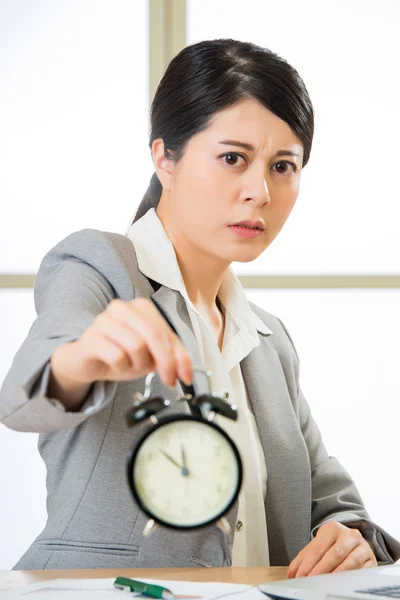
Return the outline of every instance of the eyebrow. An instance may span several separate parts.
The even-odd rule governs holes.
[[[233,146],[241,147],[251,152],[252,152],[256,151],[253,145],[248,143],[235,140],[223,140],[219,142],[221,144]],[[300,157],[300,154],[291,150],[278,150],[280,151],[276,152],[276,156],[293,156]]]

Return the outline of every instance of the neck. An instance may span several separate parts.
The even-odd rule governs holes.
[[[197,307],[200,312],[212,313],[217,308],[219,311],[219,306],[217,302],[218,293],[226,271],[229,265],[223,264],[208,254],[202,252],[197,248],[192,245],[190,240],[186,236],[169,228],[168,219],[163,219],[163,215],[159,213],[159,209],[157,209],[157,213],[172,244],[173,244],[179,266],[188,295],[192,303]]]
[[[217,296],[224,276],[225,270],[216,266],[210,257],[199,256],[197,251],[190,256],[189,249],[184,247],[175,247],[178,262],[188,295],[193,304],[200,310],[210,311],[214,310],[217,304]]]

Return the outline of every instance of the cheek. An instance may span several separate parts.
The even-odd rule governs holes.
[[[299,192],[299,182],[294,182],[293,184],[289,185],[283,189],[279,190],[276,195],[273,199],[273,203],[272,209],[274,212],[276,217],[284,223],[290,214],[296,202]]]
[[[218,164],[213,160],[208,159],[201,162],[200,160],[192,181],[197,188],[199,192],[204,194],[211,200],[218,197],[226,187],[227,183],[225,173],[220,169]]]
[[[180,209],[190,218],[199,220],[203,222],[210,221],[210,217],[217,215],[223,210],[224,205],[224,201],[227,197],[227,188],[217,169],[208,163],[203,163],[199,160],[195,168],[190,173],[186,172],[184,177],[180,176],[179,183],[179,190],[176,190],[179,199]]]

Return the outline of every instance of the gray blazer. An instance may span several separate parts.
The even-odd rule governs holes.
[[[148,279],[138,270],[134,248],[130,240],[121,235],[85,229],[66,238],[46,255],[39,270],[35,287],[35,303],[38,316],[14,361],[0,393],[0,420],[11,429],[39,432],[39,450],[47,468],[47,525],[16,565],[16,569],[54,569],[71,568],[227,566],[231,564],[231,540],[225,538],[215,526],[185,533],[159,528],[147,539],[142,534],[147,518],[134,502],[127,484],[125,470],[126,457],[135,437],[142,434],[146,425],[127,429],[124,418],[136,390],[143,391],[144,381],[95,383],[80,413],[66,413],[47,394],[50,356],[56,347],[78,338],[114,297],[128,301],[138,296],[155,298],[173,323],[197,366],[201,363],[185,302],[179,293],[162,286],[155,293]],[[400,544],[370,520],[352,480],[335,458],[328,456],[306,401],[299,388],[299,361],[289,335],[280,320],[253,305],[252,309],[272,331],[273,335],[260,334],[260,344],[242,361],[241,368],[262,441],[268,472],[266,511],[271,565],[287,565],[310,540],[317,528],[327,521],[337,520],[359,529],[374,546],[378,560],[390,562],[400,557]],[[173,399],[176,393],[155,382],[154,392]],[[204,391],[205,379],[201,374],[194,379],[197,390]],[[228,518],[233,528],[237,512],[237,505],[231,509]]]

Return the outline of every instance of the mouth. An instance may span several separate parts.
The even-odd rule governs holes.
[[[257,221],[253,221],[245,220],[247,221],[242,221],[229,226],[230,230],[243,238],[254,239],[259,236],[264,232],[265,227],[263,221],[259,220]]]
[[[230,227],[234,227],[234,228],[238,227],[247,229],[254,230],[264,231],[265,227],[263,221],[260,219],[256,221],[246,220],[242,221],[229,226]]]

